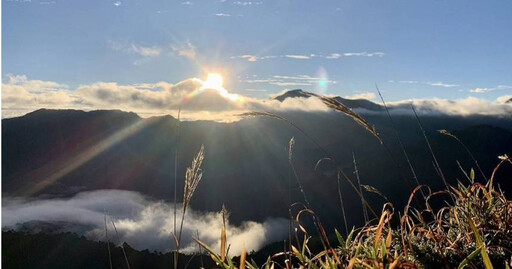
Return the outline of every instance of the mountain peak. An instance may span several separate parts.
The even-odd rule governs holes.
[[[309,98],[310,96],[306,94],[300,89],[294,89],[285,92],[274,97],[272,98],[281,102],[288,98]]]
[[[337,101],[352,109],[356,109],[358,108],[365,109],[373,111],[383,111],[384,107],[371,101],[364,99],[349,99],[338,96],[333,98],[337,100]],[[281,102],[288,98],[308,98],[312,96],[305,94],[301,89],[293,89],[295,90],[290,90],[283,93],[277,96],[272,98]]]

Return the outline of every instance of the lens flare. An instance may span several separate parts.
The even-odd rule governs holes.
[[[203,87],[206,88],[214,89],[218,90],[219,89],[223,89],[223,76],[217,73],[209,73],[206,80],[203,84]]]

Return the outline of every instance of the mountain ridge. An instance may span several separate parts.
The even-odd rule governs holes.
[[[386,109],[382,106],[367,99],[352,99],[344,98],[337,95],[334,99],[352,109],[366,109],[370,111],[382,112]],[[273,100],[277,100],[283,102],[289,98],[310,98],[311,96],[307,94],[301,89],[293,89],[295,90],[290,90],[283,93],[272,98]]]

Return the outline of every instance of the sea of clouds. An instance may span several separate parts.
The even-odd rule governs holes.
[[[226,94],[213,89],[203,89],[203,81],[196,78],[187,79],[175,84],[164,82],[122,85],[114,82],[97,82],[72,88],[66,85],[51,81],[36,80],[30,79],[23,75],[16,75],[8,74],[7,79],[2,85],[2,116],[7,118],[22,115],[41,108],[76,109],[84,110],[109,109],[117,109],[134,112],[144,117],[170,114],[175,116],[180,107],[182,111],[182,120],[200,120],[233,121],[240,119],[236,114],[251,111],[298,111],[321,112],[331,111],[318,98],[287,98],[283,102],[273,99],[263,99],[237,94]],[[410,103],[414,105],[419,114],[467,115],[482,115],[501,116],[512,115],[512,102],[507,102],[511,96],[505,95],[494,101],[473,97],[468,97],[455,100],[450,100],[437,98],[425,100],[406,100],[398,102],[392,102],[388,104],[392,113],[410,113]],[[376,94],[362,94],[351,98],[366,98],[373,99]],[[363,110],[359,113],[374,113]]]
[[[174,205],[160,201],[155,201],[136,192],[120,190],[99,190],[88,192],[82,192],[70,198],[38,199],[3,198],[2,213],[2,229],[18,229],[25,223],[33,222],[70,223],[82,226],[81,233],[92,240],[105,240],[105,214],[107,217],[107,226],[110,240],[117,244],[126,242],[133,247],[140,250],[146,249],[166,252],[174,249],[174,243],[172,235],[174,228]],[[231,255],[239,255],[244,247],[249,251],[258,250],[267,244],[284,239],[288,233],[288,220],[280,218],[271,218],[261,223],[250,221],[243,222],[238,227],[227,223],[227,235]],[[184,219],[181,247],[182,251],[186,253],[197,252],[198,246],[192,238],[198,238],[216,250],[220,250],[220,238],[222,226],[222,215],[218,212],[200,212],[188,208]],[[181,204],[177,204],[177,220],[178,230],[181,217]],[[113,219],[120,239],[115,236],[115,231],[111,221]]]

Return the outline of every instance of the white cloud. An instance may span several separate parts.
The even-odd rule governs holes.
[[[411,84],[420,84],[427,85],[435,87],[439,87],[448,88],[457,87],[461,85],[456,84],[452,84],[441,82],[442,81],[436,82],[425,82],[413,80],[400,80],[398,81],[392,80],[387,81],[391,83]]]
[[[182,109],[188,119],[194,120],[199,119],[207,119],[221,121],[231,121],[237,118],[232,116],[245,111],[258,110],[283,110],[283,104],[279,102],[273,102],[230,93],[223,89],[216,90],[203,88],[203,82],[195,78],[185,80],[175,84],[163,82],[121,85],[114,82],[98,82],[84,85],[71,89],[64,85],[48,81],[30,80],[23,76],[11,75],[7,83],[2,84],[2,112],[4,117],[19,116],[40,108],[79,109],[84,110],[107,109],[117,109],[136,112],[142,116],[149,115],[153,116],[157,115],[174,114],[182,104]],[[305,105],[296,108],[302,110],[309,110],[312,106]],[[267,82],[280,82],[277,80],[264,80]]]
[[[120,51],[126,53],[133,53],[146,57],[152,57],[159,56],[162,51],[162,49],[156,46],[151,47],[147,47],[133,43],[127,44],[129,43],[124,43],[112,41],[108,41],[109,45],[113,50]]]
[[[495,90],[492,88],[474,88],[476,89],[471,89],[470,92],[475,93],[485,93]]]
[[[374,52],[370,53],[364,52],[358,53],[332,53],[326,56],[318,53],[302,54],[294,54],[274,55],[270,55],[257,57],[258,60],[272,59],[279,58],[286,58],[295,59],[308,60],[314,58],[328,59],[330,60],[339,59],[343,57],[351,57],[358,56],[371,57],[375,56],[378,57],[382,57],[386,54],[382,52]],[[233,56],[229,59],[245,59],[244,55],[241,56]],[[251,54],[244,54],[249,55]]]
[[[197,50],[195,46],[189,41],[187,40],[186,42],[178,44],[171,45],[171,47],[172,51],[176,53],[177,52],[179,56],[182,56],[188,58],[192,60],[196,59],[197,54]]]
[[[184,117],[189,120],[205,119],[220,121],[232,121],[238,119],[232,115],[250,111],[276,111],[289,110],[314,111],[329,111],[317,98],[289,98],[282,102],[275,100],[260,99],[244,95],[230,93],[224,89],[207,89],[203,87],[203,81],[196,78],[188,79],[175,84],[164,82],[122,85],[114,82],[97,82],[79,86],[73,90],[66,85],[50,81],[36,80],[31,80],[22,75],[8,75],[7,82],[2,84],[2,113],[4,117],[19,116],[40,108],[77,109],[85,110],[108,109],[117,109],[135,112],[142,116],[151,116],[171,114],[175,115],[181,103]],[[417,100],[413,101],[422,112],[456,115],[469,115],[473,114],[490,115],[512,115],[512,104],[503,104],[502,99],[493,102],[471,97],[453,101],[441,99],[423,100]],[[277,75],[270,78],[250,79],[241,82],[257,84],[267,84],[285,87],[317,85],[323,78],[304,75],[287,76],[283,75]],[[389,105],[397,111],[410,110],[407,101]],[[371,93],[360,93],[349,98],[357,98],[374,99],[375,95]],[[257,86],[245,92],[265,91],[264,88]],[[327,80],[330,85],[337,81]]]
[[[427,82],[428,85],[438,87],[443,87],[448,88],[461,86],[456,84],[451,84],[440,82]]]
[[[232,14],[222,13],[218,13],[214,14],[215,16],[220,17],[230,17],[231,15]]]
[[[246,59],[250,62],[254,62],[258,61],[258,57],[254,55],[246,54],[239,56],[233,56],[229,58],[232,59]]]
[[[338,53],[333,53],[327,56],[324,57],[327,59],[337,59],[341,57],[342,55]]]
[[[134,52],[142,56],[149,56],[151,57],[160,55],[161,51],[161,49],[157,47],[144,47],[139,45],[131,44],[131,48],[133,51]]]
[[[508,115],[512,115],[512,104],[503,104],[473,97],[464,98],[455,100],[450,100],[437,98],[426,100],[408,100],[388,103],[388,107],[395,113],[411,113],[410,103],[412,103],[420,114],[434,114],[457,115],[465,116],[476,115],[486,115],[491,116]]]
[[[354,56],[371,57],[382,57],[386,55],[386,53],[382,52],[370,52],[372,53],[364,52],[347,52],[349,53],[344,53],[343,56],[350,57]]]
[[[2,210],[2,228],[15,228],[18,224],[33,221],[55,222],[62,221],[70,222],[77,225],[81,225],[82,234],[89,238],[96,240],[104,240],[105,236],[104,223],[104,210],[113,217],[121,242],[125,241],[136,249],[146,249],[162,251],[166,252],[172,250],[174,246],[171,235],[173,228],[172,205],[161,201],[154,201],[136,192],[117,190],[101,190],[89,192],[82,192],[69,199],[53,199],[27,200],[8,198],[4,198]],[[269,243],[281,240],[286,236],[288,227],[288,220],[279,218],[271,218],[262,223],[251,221],[244,222],[239,226],[227,224],[227,240],[230,245],[230,254],[239,255],[244,247],[249,251],[257,250]],[[222,225],[222,217],[219,213],[211,212],[199,212],[189,208],[186,213],[182,238],[182,251],[188,253],[197,251],[197,244],[193,240],[198,230],[200,239],[215,250],[220,250],[220,237]],[[107,228],[113,233],[113,227],[109,219]],[[181,209],[177,214],[181,217]]]
[[[482,87],[471,89],[470,92],[475,93],[487,93],[493,91],[499,90],[512,89],[512,86],[506,85],[497,85],[499,86],[491,87]]]
[[[276,75],[271,78],[263,79],[254,79],[242,80],[242,82],[249,83],[260,83],[264,84],[275,85],[284,87],[293,86],[312,86],[320,82],[323,82],[329,84],[336,84],[337,81],[328,79],[323,77],[314,77],[307,75],[288,76],[282,75]]]
[[[506,96],[501,96],[497,98],[497,101],[502,104],[508,103],[506,104],[512,104],[512,95],[504,95]]]
[[[260,5],[264,2],[258,1],[237,1],[233,2],[234,5],[245,6]]]
[[[369,92],[365,92],[363,93],[358,93],[353,95],[347,96],[345,96],[345,98],[352,99],[364,99],[371,100],[375,99],[376,96],[375,93]]]
[[[285,55],[285,57],[295,59],[311,59],[311,56],[305,55],[298,55],[289,54]]]
[[[405,80],[400,80],[402,81],[397,81],[398,83],[411,84],[416,84],[420,83],[419,81]]]
[[[307,82],[270,82],[269,84],[273,85],[282,86],[308,86],[312,85],[311,83]]]
[[[183,5],[190,5],[194,4],[190,1],[186,1],[181,3]]]

